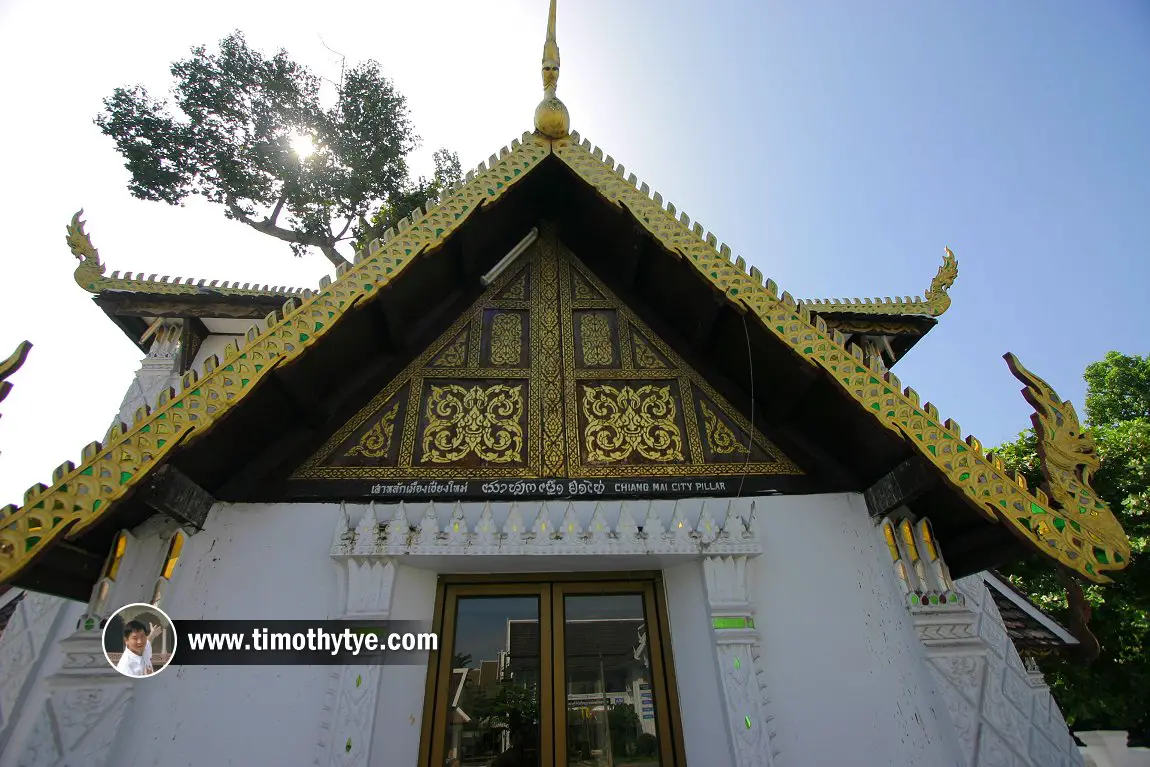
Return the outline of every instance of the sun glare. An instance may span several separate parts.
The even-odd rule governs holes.
[[[292,149],[302,161],[311,155],[317,150],[314,141],[311,136],[303,133],[297,132],[290,137],[290,142]]]

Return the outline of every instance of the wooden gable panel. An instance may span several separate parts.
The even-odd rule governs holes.
[[[562,496],[642,493],[672,495],[778,492],[805,473],[702,378],[561,243],[550,227],[439,338],[328,438],[286,483],[290,497],[387,497]]]

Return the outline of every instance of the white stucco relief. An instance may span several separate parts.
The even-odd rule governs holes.
[[[758,648],[760,636],[755,627],[746,569],[753,564],[744,556],[708,556],[703,564],[718,661],[727,708],[727,717],[737,767],[770,767],[773,761],[768,703],[759,677]]]
[[[756,555],[762,552],[754,527],[754,503],[748,500],[700,499],[683,501],[561,502],[418,504],[370,505],[353,530],[345,516],[334,533],[331,556],[405,557],[405,564],[424,566],[419,557],[501,556],[630,555],[651,556]]]
[[[179,355],[181,328],[179,323],[165,323],[152,334],[152,343],[123,400],[116,421],[131,424],[137,409],[146,406],[154,406],[159,393],[167,386],[174,385],[179,376],[176,367],[176,361]]]
[[[111,747],[120,729],[134,693],[133,681],[121,675],[109,665],[103,653],[101,632],[81,630],[57,644],[64,657],[63,667],[47,679],[47,695],[36,714],[37,720],[16,764],[22,765],[83,765],[87,767],[102,767],[106,764]]]
[[[981,573],[953,582],[941,554],[934,546],[928,523],[921,521],[909,529],[897,520],[883,520],[879,531],[888,544],[893,566],[917,632],[923,644],[933,676],[953,722],[968,767],[1080,767],[1084,762],[1057,706],[1035,665],[1023,661],[1013,644]]]
[[[332,668],[321,716],[317,755],[314,763],[319,767],[352,767],[368,764],[380,682],[380,665],[346,665]],[[388,620],[397,567],[390,559],[373,557],[375,535],[378,528],[374,506],[366,508],[358,526],[359,544],[355,544],[356,532],[350,529],[346,509],[342,506],[333,546],[340,546],[346,541],[352,545],[345,550],[351,555],[340,557],[342,609],[334,618],[342,619]]]
[[[348,614],[386,618],[387,610],[370,607],[388,604],[397,561],[404,566],[441,572],[529,572],[533,571],[655,569],[682,562],[710,562],[709,592],[713,616],[744,617],[753,623],[745,579],[746,560],[762,552],[756,529],[754,503],[751,499],[693,499],[678,501],[641,501],[484,503],[367,505],[354,525],[345,510],[341,515],[332,536],[331,555],[346,571]],[[756,665],[758,634],[752,629],[715,631],[714,651],[724,672],[723,686],[737,767],[765,767],[771,764],[767,713]],[[327,702],[332,715],[319,765],[364,765],[368,756],[355,745],[368,739],[344,732],[371,733],[360,721],[361,712],[375,709],[374,701],[346,708],[338,702],[365,694],[349,685],[355,674],[346,671]],[[368,694],[374,696],[374,677]],[[366,672],[361,686],[369,686]]]
[[[42,653],[48,639],[54,620],[66,602],[62,599],[32,592],[17,591],[9,592],[9,599],[18,601],[0,638],[0,751],[4,745],[18,719],[20,700],[27,695],[27,690],[32,680],[32,672],[39,667]]]

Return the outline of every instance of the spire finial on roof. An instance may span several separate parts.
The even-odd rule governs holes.
[[[535,113],[535,127],[537,132],[549,138],[556,139],[566,136],[570,129],[570,118],[566,107],[556,95],[556,91],[560,65],[560,57],[556,39],[556,0],[550,0],[546,39],[543,52],[542,71],[544,90],[544,98],[537,107]]]

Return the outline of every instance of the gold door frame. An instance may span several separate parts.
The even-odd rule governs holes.
[[[546,583],[445,583],[442,579],[437,594],[435,631],[440,638],[439,649],[429,657],[427,690],[430,694],[425,699],[421,755],[427,757],[426,765],[444,766],[445,736],[449,691],[445,688],[449,686],[452,674],[451,668],[455,642],[456,607],[460,597],[496,597],[537,596],[539,600],[540,678],[540,724],[539,749],[541,756],[541,767],[554,767],[553,724],[544,704],[551,694],[553,653],[546,651],[551,644],[550,623],[545,619],[551,612],[551,590]]]
[[[434,630],[440,638],[439,649],[429,655],[421,738],[420,756],[422,767],[442,767],[444,759],[447,708],[455,639],[457,604],[459,597],[537,596],[539,600],[540,672],[540,767],[557,767],[556,755],[566,755],[567,711],[564,647],[566,617],[563,596],[574,595],[638,593],[642,596],[649,643],[648,649],[659,739],[659,756],[662,767],[686,767],[681,714],[678,699],[665,594],[661,573],[653,572],[592,573],[441,575],[435,603]]]

